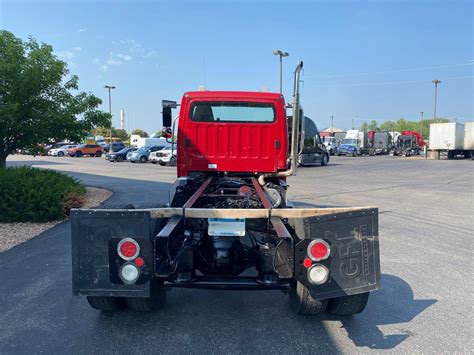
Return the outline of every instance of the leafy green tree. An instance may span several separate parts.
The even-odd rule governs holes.
[[[98,127],[92,131],[92,134],[96,136],[103,136],[107,140],[110,136],[110,128],[108,127]],[[118,129],[114,127],[112,127],[112,137],[114,138],[118,138],[122,140],[127,140],[129,137],[128,133],[124,130],[122,129]]]
[[[143,130],[136,128],[138,129],[134,129],[131,134],[136,135],[138,135],[143,138],[149,138],[149,136],[147,132]]]
[[[123,129],[112,129],[113,137],[119,138],[123,141],[127,140],[129,137],[128,133]]]
[[[368,126],[367,122],[363,122],[360,127],[359,130],[364,132],[368,131]]]
[[[0,167],[5,167],[7,156],[19,149],[30,149],[34,151],[39,143],[52,143],[67,139],[74,141],[80,141],[86,133],[97,125],[110,125],[110,115],[97,109],[102,101],[94,95],[83,92],[78,92],[78,76],[68,76],[67,64],[56,57],[51,46],[46,44],[38,44],[36,40],[31,38],[27,42],[17,38],[10,32],[0,29]]]
[[[368,130],[371,131],[378,131],[380,130],[378,126],[378,122],[376,120],[372,120],[368,126]]]
[[[401,132],[406,131],[416,131],[421,132],[424,138],[429,138],[429,130],[430,124],[435,123],[445,123],[450,122],[449,119],[444,118],[428,119],[421,121],[412,121],[402,118],[395,122],[393,121],[387,121],[383,122],[380,126],[380,130],[387,131],[397,131]]]
[[[380,126],[380,130],[385,131],[395,131],[396,129],[396,123],[393,121],[389,121],[391,120],[383,122]]]

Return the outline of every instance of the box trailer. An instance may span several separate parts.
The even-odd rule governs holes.
[[[429,149],[432,155],[435,159],[439,159],[441,155],[446,154],[448,158],[452,158],[458,155],[462,155],[466,156],[469,154],[464,151],[464,125],[458,123],[450,122],[448,123],[438,123],[430,124],[429,141]]]
[[[472,158],[474,158],[474,122],[465,122],[464,127],[464,141],[463,148],[465,152],[469,152],[465,155],[469,155]]]

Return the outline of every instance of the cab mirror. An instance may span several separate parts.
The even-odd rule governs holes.
[[[172,111],[171,107],[163,107],[162,112],[162,123],[163,127],[171,127],[172,123]]]
[[[172,125],[172,109],[178,107],[177,102],[168,100],[162,100],[162,121],[163,127],[171,127]]]

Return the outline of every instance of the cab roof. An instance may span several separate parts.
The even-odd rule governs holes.
[[[219,99],[223,98],[242,99],[255,99],[274,100],[278,100],[283,99],[283,95],[279,93],[261,92],[239,91],[191,91],[184,94],[188,99],[201,98],[210,99],[214,98]]]

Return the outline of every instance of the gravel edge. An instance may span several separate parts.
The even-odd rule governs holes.
[[[0,223],[0,253],[7,251],[15,246],[23,243],[50,229],[66,220],[61,220],[43,223],[33,223],[29,222],[19,223]],[[108,190],[94,187],[86,187],[85,202],[83,208],[94,208],[99,206],[103,202],[112,196],[112,192]]]

